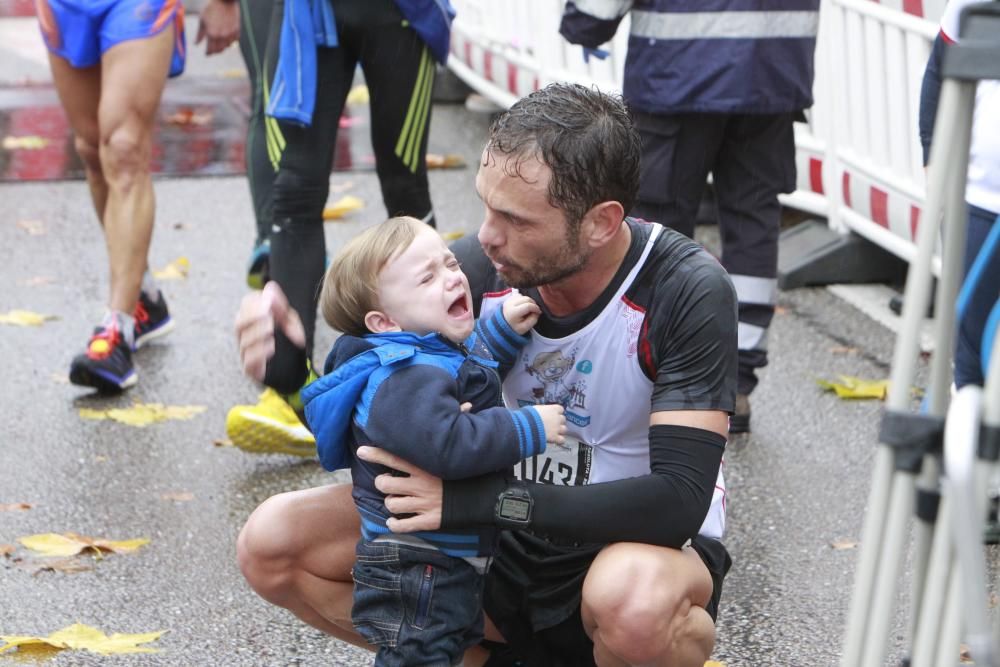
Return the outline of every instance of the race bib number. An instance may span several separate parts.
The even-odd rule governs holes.
[[[546,452],[524,460],[514,466],[515,476],[522,481],[571,486],[588,484],[590,476],[593,452],[593,446],[568,437],[563,445],[551,443],[547,444]]]

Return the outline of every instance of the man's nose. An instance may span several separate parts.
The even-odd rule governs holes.
[[[499,247],[503,245],[503,239],[501,230],[493,215],[487,213],[484,218],[477,236],[480,243],[483,247]]]

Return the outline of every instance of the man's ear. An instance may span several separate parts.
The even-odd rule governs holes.
[[[384,313],[380,311],[370,311],[365,315],[364,322],[365,326],[370,332],[374,333],[397,332],[402,329],[390,318]]]
[[[581,227],[584,241],[594,248],[600,247],[608,243],[617,233],[625,216],[623,206],[618,201],[606,201],[595,204],[585,215]]]

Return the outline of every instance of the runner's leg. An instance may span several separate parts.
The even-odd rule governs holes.
[[[318,290],[325,267],[325,240],[322,215],[329,191],[330,172],[339,121],[356,65],[356,57],[345,47],[338,17],[338,29],[343,43],[336,48],[320,48],[317,53],[317,97],[311,126],[305,127],[281,122],[282,133],[286,141],[273,189],[274,223],[271,233],[270,277],[281,286],[291,305],[300,315],[306,334],[306,351],[298,348],[277,331],[275,354],[268,363],[264,383],[282,394],[293,394],[301,388],[308,375],[307,361],[311,360],[312,347],[315,329]]]
[[[50,52],[49,59],[54,83],[74,134],[74,146],[83,164],[95,211],[102,226],[108,194],[108,186],[101,167],[99,152],[100,133],[98,127],[98,109],[101,87],[101,69],[99,65],[77,69],[63,58]]]
[[[124,41],[109,48],[102,57],[102,85],[98,116],[100,132],[100,162],[108,187],[104,218],[105,234],[111,268],[109,309],[132,314],[138,298],[153,228],[154,198],[150,167],[154,121],[169,68],[174,46],[174,30],[169,26],[149,38]]]
[[[370,93],[371,137],[383,200],[389,216],[408,215],[435,225],[428,183],[426,156],[432,104],[431,97],[435,71],[435,63],[430,51],[414,30],[403,22],[403,18],[395,4],[389,0],[356,0],[338,5],[338,21],[353,22],[357,27],[344,38],[352,41],[361,54],[360,60]]]
[[[369,648],[354,631],[351,619],[353,584],[351,573],[355,556],[355,545],[360,536],[360,521],[352,499],[350,484],[340,484],[280,494],[269,498],[254,511],[241,531],[237,544],[238,563],[249,584],[264,600],[289,610],[306,623],[344,641]]]

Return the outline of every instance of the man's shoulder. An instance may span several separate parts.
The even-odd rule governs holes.
[[[693,290],[708,289],[731,289],[731,282],[726,271],[719,262],[699,244],[670,228],[663,228],[654,243],[628,295],[630,300],[644,307],[664,299],[675,300],[686,298]],[[638,227],[639,233],[650,234],[652,225],[640,223]]]

